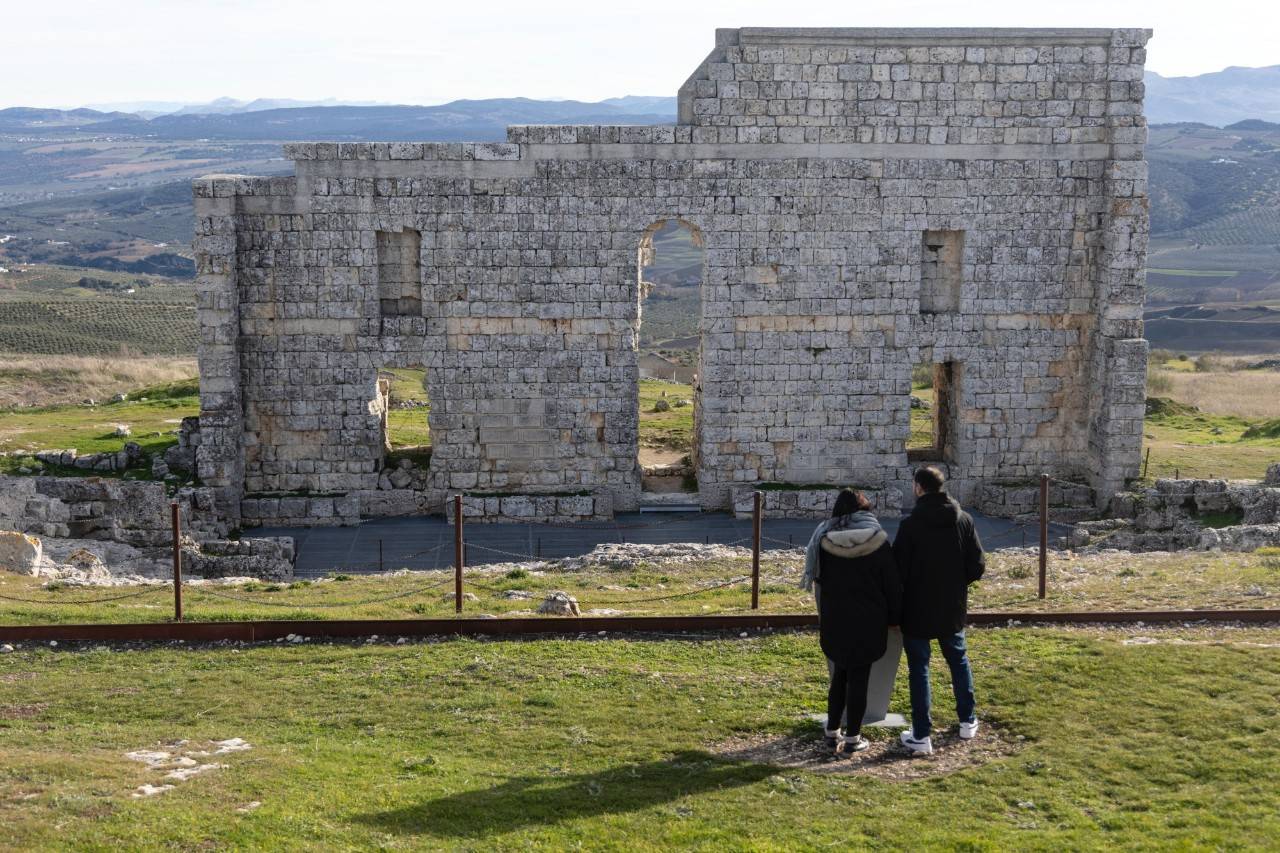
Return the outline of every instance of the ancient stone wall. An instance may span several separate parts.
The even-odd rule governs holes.
[[[52,537],[112,541],[139,547],[165,546],[172,543],[170,497],[163,483],[92,477],[18,477],[0,476],[0,528]],[[180,489],[174,498],[180,505],[183,533],[201,539],[217,538],[228,534],[227,522],[218,514],[213,491],[202,488]]]
[[[937,451],[962,499],[987,480],[1022,480],[1044,473],[1087,483],[1102,501],[1138,470],[1146,357],[1141,325],[1147,222],[1142,73],[1148,30],[834,30],[718,30],[715,49],[680,91],[680,125],[651,127],[512,127],[507,143],[286,145],[297,171],[291,178],[209,177],[195,183],[202,406],[198,472],[230,516],[252,501],[254,522],[290,501],[341,501],[343,522],[374,505],[440,506],[446,494],[601,496],[600,505],[630,510],[639,498],[637,383],[638,250],[656,223],[676,218],[691,226],[705,247],[695,459],[703,506],[728,509],[732,485],[767,481],[901,487],[907,482],[911,365],[949,364],[947,443]],[[384,454],[377,370],[425,365],[433,446],[425,499],[396,502],[377,492]]]

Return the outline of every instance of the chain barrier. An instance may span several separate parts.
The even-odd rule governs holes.
[[[56,601],[52,600],[31,599],[0,594],[0,599],[29,604],[70,605],[97,604],[136,598],[156,591],[173,589],[170,584],[157,584],[149,586],[144,589],[126,594],[90,599],[60,600]]]

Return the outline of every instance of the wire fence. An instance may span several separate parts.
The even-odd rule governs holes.
[[[302,596],[304,600],[283,600],[275,595],[286,588],[277,584],[255,596],[253,588],[192,582],[181,577],[179,553],[175,552],[174,583],[161,582],[124,592],[90,596],[67,596],[64,589],[52,595],[38,597],[0,593],[0,601],[44,607],[79,607],[129,601],[162,592],[174,594],[174,620],[182,621],[184,597],[209,604],[225,602],[299,612],[353,610],[423,597],[452,583],[454,611],[461,614],[467,588],[509,598],[513,589],[476,579],[476,566],[512,563],[522,566],[533,563],[585,557],[592,549],[583,549],[583,531],[606,531],[611,534],[604,543],[626,543],[629,532],[634,544],[649,544],[660,550],[666,546],[713,545],[724,548],[742,547],[747,553],[729,555],[731,559],[751,559],[751,573],[721,577],[688,579],[689,589],[635,595],[622,590],[577,590],[573,593],[579,607],[629,607],[682,600],[749,585],[751,610],[758,608],[762,582],[795,584],[798,577],[763,577],[760,562],[765,551],[788,552],[796,559],[810,542],[809,522],[787,521],[792,528],[786,539],[766,534],[761,493],[757,491],[752,519],[736,519],[729,528],[703,534],[701,543],[690,542],[688,517],[662,518],[649,523],[572,525],[573,534],[560,541],[550,529],[569,525],[546,525],[538,536],[527,535],[522,551],[492,543],[468,540],[460,523],[455,528],[453,541],[443,541],[410,552],[384,557],[382,540],[377,540],[378,559],[341,560],[331,568],[294,573],[299,580],[325,575],[334,579],[413,564],[420,570],[452,570],[451,574],[401,589],[356,599],[316,600],[314,594]],[[1052,481],[1075,489],[1088,488],[1076,483],[1044,477],[1040,481],[1042,514],[1035,524],[1019,519],[983,538],[986,548],[1013,547],[1048,541],[1047,489]],[[637,540],[653,538],[652,534],[638,535],[641,531],[665,531],[678,525],[685,527],[671,539],[644,542]],[[1041,597],[1044,597],[1047,551],[1041,546]],[[738,523],[751,526],[751,534],[743,537]],[[174,512],[175,541],[182,535]],[[687,547],[668,555],[691,554]],[[730,605],[735,609],[746,608],[746,601]],[[454,517],[462,510],[459,498]],[[558,556],[544,557],[544,549]],[[414,605],[413,612],[427,612]],[[545,538],[551,547],[543,549]]]

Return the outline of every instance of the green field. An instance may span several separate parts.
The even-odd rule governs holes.
[[[11,453],[16,450],[75,449],[84,454],[121,450],[125,441],[137,442],[148,454],[160,453],[177,442],[176,433],[182,418],[197,413],[199,404],[195,380],[140,390],[130,395],[130,399],[120,403],[105,403],[94,406],[57,406],[0,411],[0,451]],[[13,474],[32,463],[26,457],[0,456],[0,473]],[[115,435],[115,424],[125,424],[131,428],[132,436],[124,438]],[[128,477],[150,477],[147,468],[127,472]],[[72,471],[59,471],[55,473],[76,473]]]
[[[1254,437],[1245,437],[1251,428],[1264,426],[1269,422],[1195,413],[1151,416],[1146,420],[1144,450],[1150,449],[1148,478],[1179,476],[1185,478],[1259,479],[1270,464],[1280,460],[1280,432]]]
[[[53,265],[32,265],[0,274],[0,352],[52,355],[192,355],[195,351],[197,337],[193,285],[159,277]]]
[[[971,745],[949,744],[930,759],[907,759],[887,744],[897,732],[872,729],[869,756],[835,764],[819,759],[818,725],[805,716],[822,705],[826,676],[816,637],[806,633],[696,639],[491,641],[196,648],[156,646],[130,650],[25,648],[0,657],[0,824],[11,849],[625,849],[629,850],[710,849],[1266,849],[1280,836],[1280,747],[1276,733],[1280,669],[1273,630],[1146,629],[1137,645],[1125,631],[1000,629],[974,631],[970,637],[984,730]],[[151,749],[223,766],[180,782],[124,754]],[[212,757],[197,754],[234,737],[250,748]],[[949,726],[945,688],[934,696],[939,726]],[[906,708],[906,679],[900,670],[892,708]],[[133,796],[140,785],[174,785],[155,796]],[[946,684],[936,655],[934,684]]]

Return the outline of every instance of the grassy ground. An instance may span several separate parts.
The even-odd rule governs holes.
[[[417,368],[383,369],[379,375],[391,381],[390,395],[393,407],[388,413],[388,437],[393,448],[412,448],[429,447],[431,442],[428,421],[429,408],[428,396],[424,385],[425,371]],[[395,401],[414,401],[427,404],[417,408],[401,409],[394,407]]]
[[[987,575],[970,593],[974,611],[1048,611],[1219,608],[1280,608],[1280,551],[1265,548],[1254,554],[1218,553],[1091,555],[1051,554],[1046,600],[1037,599],[1037,557],[1031,552],[1001,552],[990,555]],[[576,597],[583,612],[604,615],[704,614],[745,612],[749,606],[749,551],[740,556],[683,563],[655,561],[629,567],[570,570],[553,563],[535,567],[479,567],[465,571],[466,591],[477,597],[464,603],[466,615],[531,615],[547,592],[563,589]],[[288,585],[256,582],[237,586],[189,586],[185,595],[185,618],[196,621],[353,618],[445,618],[453,615],[451,570],[391,576],[344,576]],[[0,572],[0,624],[166,621],[172,612],[170,587],[160,585],[137,597],[101,603],[76,604],[141,591],[147,588],[43,588],[39,579]],[[761,608],[768,613],[812,612],[812,597],[798,588],[802,565],[797,553],[766,552],[761,562]],[[508,598],[510,591],[524,591],[528,597]]]
[[[124,402],[87,406],[56,406],[34,409],[21,409],[0,413],[0,451],[76,448],[83,454],[120,450],[126,441],[135,441],[148,453],[160,452],[177,442],[176,434],[181,418],[198,412],[198,400],[194,379],[144,389]],[[31,465],[31,460],[24,457],[0,456],[0,473],[16,473],[20,467]],[[132,435],[126,438],[115,436],[115,424],[129,425]],[[129,476],[150,474],[140,470]]]
[[[0,657],[0,822],[11,849],[291,848],[296,849],[849,849],[1037,849],[1268,848],[1280,834],[1280,742],[1275,739],[1280,672],[1275,630],[1145,632],[1000,629],[974,631],[970,639],[985,730],[978,740],[926,759],[907,759],[885,749],[879,763],[856,760],[810,769],[762,764],[755,751],[731,751],[726,742],[815,744],[819,728],[804,715],[821,707],[826,672],[813,634],[768,634],[745,639],[669,639],[519,642],[450,641],[403,645],[269,645],[238,648],[26,649]],[[135,750],[194,751],[229,738],[243,738],[251,749],[193,760],[225,766],[181,782],[124,755]],[[155,797],[133,797],[139,785],[173,784]],[[944,687],[935,700],[937,723],[949,725]],[[905,679],[900,671],[892,707],[906,710]],[[874,750],[897,733],[874,729]],[[935,684],[946,684],[935,655]]]
[[[639,427],[641,445],[688,452],[692,447],[693,423],[693,389],[689,385],[658,380],[640,380],[639,385]],[[665,399],[670,407],[668,411],[660,412],[653,410],[659,399]],[[689,400],[689,405],[675,406],[678,400]]]
[[[131,358],[83,356],[15,355],[4,357],[0,367],[0,409],[36,406],[77,405],[87,398],[105,402],[118,393],[138,393],[138,389],[190,379],[198,373],[194,358],[150,357]]]
[[[935,412],[933,408],[935,401],[935,391],[931,383],[926,385],[918,385],[913,383],[912,395],[919,398],[931,408],[911,408],[910,413],[910,432],[907,445],[908,449],[929,448],[934,447],[934,424]]]
[[[1260,479],[1270,464],[1280,460],[1280,441],[1273,437],[1246,439],[1243,434],[1256,422],[1229,416],[1199,415],[1150,417],[1144,426],[1145,447],[1151,450],[1148,478],[1180,476],[1184,478],[1202,477],[1240,479]]]
[[[1144,452],[1150,451],[1148,479],[1171,476],[1246,479],[1261,478],[1269,464],[1280,460],[1280,388],[1280,372],[1240,369],[1241,365],[1257,359],[1205,359],[1226,369],[1197,372],[1196,360],[1160,357],[1153,363],[1148,382],[1148,395],[1167,398],[1200,411],[1163,411],[1148,416],[1144,426]]]

